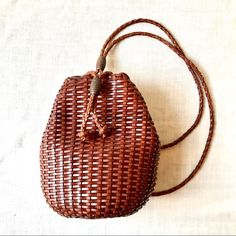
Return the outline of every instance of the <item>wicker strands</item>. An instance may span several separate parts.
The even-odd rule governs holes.
[[[89,102],[90,96],[89,87],[94,76],[90,73],[80,77],[75,76],[66,79],[57,96],[44,134],[41,146],[41,175],[43,191],[48,203],[55,211],[64,216],[69,217],[95,218],[125,216],[133,213],[143,206],[152,192],[155,184],[159,151],[160,147],[157,134],[143,98],[135,86],[126,74],[113,74],[109,71],[102,74],[102,89],[94,102],[95,109],[90,113],[86,125],[86,139],[82,141],[80,135],[83,119]],[[96,111],[97,120],[103,125],[107,125],[105,138],[100,135],[93,115]]]
[[[172,34],[161,23],[148,19],[138,18],[125,23],[116,29],[106,40],[101,50],[96,66],[96,71],[91,71],[81,77],[75,76],[66,79],[57,96],[45,131],[43,135],[40,154],[42,188],[47,201],[52,208],[60,214],[67,217],[98,218],[124,216],[132,214],[144,205],[150,196],[159,196],[171,193],[183,187],[194,178],[203,165],[210,147],[213,137],[215,125],[215,117],[214,106],[211,95],[204,77],[198,68],[186,55]],[[199,98],[199,108],[196,118],[190,128],[179,137],[169,143],[161,145],[153,123],[144,100],[138,90],[125,73],[115,74],[105,71],[106,63],[106,58],[111,49],[123,40],[136,36],[145,36],[156,40],[166,46],[185,63],[195,82]],[[161,191],[153,192],[155,184],[159,154],[160,150],[172,147],[179,143],[189,136],[199,124],[203,115],[205,100],[208,105],[209,113],[209,129],[204,148],[198,162],[189,175],[177,185]],[[124,29],[138,23],[146,23],[156,26],[167,36],[167,40],[158,35],[143,31],[135,31],[118,36]]]

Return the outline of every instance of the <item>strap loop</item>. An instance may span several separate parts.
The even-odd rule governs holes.
[[[161,24],[155,21],[148,19],[139,18],[139,19],[132,20],[124,24],[119,27],[108,37],[103,46],[100,53],[100,57],[105,58],[113,47],[124,39],[129,38],[135,36],[145,36],[156,39],[167,46],[181,58],[186,64],[189,70],[192,75],[198,91],[199,99],[199,108],[197,116],[194,122],[190,128],[177,139],[169,143],[162,145],[160,149],[165,149],[174,146],[183,140],[197,127],[201,120],[203,114],[204,104],[204,94],[207,100],[210,116],[210,124],[209,128],[208,135],[205,146],[200,159],[198,163],[193,170],[186,179],[177,185],[169,189],[163,191],[155,192],[151,195],[155,196],[159,196],[171,193],[183,187],[195,176],[202,166],[205,160],[210,147],[211,142],[213,137],[215,122],[214,115],[214,108],[211,96],[208,88],[204,78],[200,71],[195,65],[184,53],[182,49],[176,40],[170,32]],[[115,38],[121,31],[128,27],[138,23],[148,23],[154,25],[162,30],[169,38],[170,42],[159,36],[148,32],[144,32],[138,31],[125,34],[117,38]]]

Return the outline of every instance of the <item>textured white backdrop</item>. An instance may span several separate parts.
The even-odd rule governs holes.
[[[0,160],[0,234],[143,234],[236,234],[236,204],[235,200],[236,190],[235,116],[236,82],[235,62],[236,46],[236,1],[216,0],[166,1],[142,0],[137,1],[79,0],[29,0],[13,1],[0,0]],[[123,218],[95,220],[67,219],[56,214],[46,204],[40,188],[39,157],[39,144],[57,91],[67,76],[83,74],[94,67],[100,49],[107,36],[117,27],[129,19],[144,17],[159,21],[172,31],[188,55],[194,60],[205,75],[214,97],[216,107],[217,127],[214,142],[210,153],[202,171],[192,182],[183,189],[173,194],[157,198],[153,198],[136,214]],[[197,94],[191,76],[182,62],[169,50],[157,41],[139,37],[122,42],[109,56],[107,69],[117,72],[124,71],[131,77],[145,97],[162,142],[166,142],[181,134],[193,122],[197,109]],[[158,177],[157,190],[173,186],[186,176],[197,162],[205,141],[208,125],[208,112],[205,112],[204,120],[194,134],[177,147],[162,152]],[[161,33],[152,26],[142,24],[128,30],[138,29]]]

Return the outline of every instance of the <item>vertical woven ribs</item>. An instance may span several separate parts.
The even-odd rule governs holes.
[[[52,208],[60,214],[67,217],[98,218],[124,216],[134,213],[147,201],[154,188],[156,176],[159,148],[159,141],[152,121],[142,96],[126,74],[113,74],[109,72],[105,72],[102,77],[103,87],[101,92],[97,97],[96,104],[96,111],[98,118],[105,121],[107,128],[107,136],[103,139],[98,133],[97,128],[92,117],[88,118],[87,126],[88,138],[82,142],[78,135],[89,98],[89,88],[93,76],[89,73],[81,77],[71,77],[66,79],[57,96],[42,140],[40,157],[41,163],[41,172],[42,188],[47,201]]]

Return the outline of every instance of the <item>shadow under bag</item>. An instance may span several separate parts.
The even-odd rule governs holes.
[[[123,24],[110,35],[104,44],[97,62],[96,71],[90,71],[82,76],[75,76],[67,78],[57,94],[46,129],[43,135],[40,151],[41,183],[45,197],[50,207],[61,215],[68,217],[91,218],[100,218],[126,216],[134,213],[146,203],[150,196],[159,196],[173,192],[182,187],[190,181],[200,169],[205,159],[212,140],[214,128],[214,111],[211,97],[203,75],[193,63],[185,54],[170,32],[161,24],[153,20],[139,18]],[[125,39],[133,36],[146,36],[156,39],[168,47],[184,61],[193,77],[199,94],[199,108],[197,117],[189,129],[173,142],[161,145],[153,122],[145,102],[142,96],[127,74],[123,73],[116,74],[104,70],[106,65],[106,58],[109,52],[116,44]],[[206,98],[210,113],[210,123],[208,137],[201,158],[192,172],[186,179],[176,186],[160,192],[154,192],[160,150],[174,146],[188,136],[198,125],[202,117],[204,105],[204,95]],[[157,35],[147,32],[137,31],[117,36],[124,28],[137,23],[147,23],[157,26],[168,36],[169,41]]]

